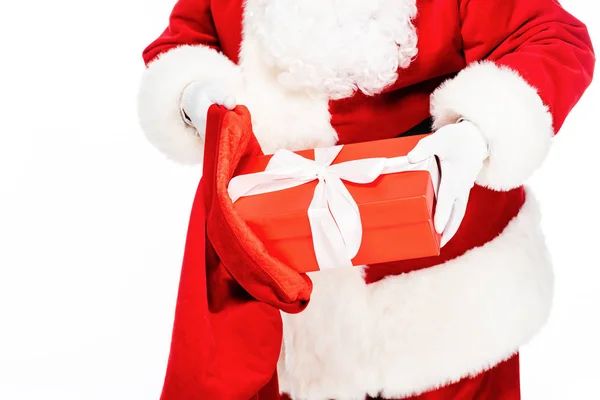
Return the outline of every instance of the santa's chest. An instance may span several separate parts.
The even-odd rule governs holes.
[[[405,86],[439,75],[451,74],[465,65],[461,52],[460,18],[456,1],[442,0],[263,0],[227,0],[213,1],[211,12],[219,42],[225,54],[238,63],[260,65],[276,77],[280,83],[292,90],[304,90],[327,95],[333,99],[349,97],[357,90],[371,96],[388,89],[395,83]]]
[[[391,137],[396,136],[418,124],[429,116],[429,95],[441,81],[464,67],[459,28],[448,14],[457,11],[445,5],[449,1],[426,1],[404,0],[397,1],[271,0],[247,0],[243,8],[241,0],[214,3],[212,14],[223,52],[241,66],[246,86],[242,101],[251,110],[256,135],[264,150],[270,152],[283,147],[293,150]]]

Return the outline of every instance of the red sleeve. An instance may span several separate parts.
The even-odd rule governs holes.
[[[189,164],[198,164],[202,162],[204,145],[195,128],[187,124],[182,116],[180,103],[182,92],[192,82],[196,81],[216,83],[228,87],[230,92],[238,93],[241,87],[241,76],[237,64],[221,52],[219,41],[213,21],[209,0],[179,0],[174,6],[167,29],[143,51],[143,57],[147,67],[141,80],[138,98],[138,114],[141,127],[150,143],[166,156],[178,162]]]
[[[219,43],[212,17],[209,0],[179,0],[175,5],[169,18],[169,25],[159,37],[146,47],[143,53],[143,59],[147,65],[152,61],[160,54],[180,45],[202,45],[210,47],[216,50],[220,50]]]
[[[595,58],[590,38],[585,25],[561,7],[557,0],[467,0],[461,5],[462,19],[462,32],[465,56],[468,63],[483,59],[495,61],[499,65],[506,66],[517,72],[533,87],[537,89],[539,95],[552,114],[555,132],[559,130],[567,115],[577,102],[592,80]]]
[[[595,57],[588,32],[584,24],[570,14],[555,0],[461,0],[460,5],[460,28],[467,67],[455,77],[445,82],[432,94],[431,109],[435,129],[454,121],[461,116],[477,124],[489,143],[490,155],[478,179],[478,184],[497,190],[509,190],[519,186],[541,165],[547,154],[553,137],[591,82],[595,63]]]

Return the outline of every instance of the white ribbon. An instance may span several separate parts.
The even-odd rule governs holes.
[[[352,265],[352,260],[358,252],[362,241],[362,225],[358,206],[342,181],[347,181],[360,184],[367,184],[376,180],[380,175],[417,170],[425,170],[431,173],[436,191],[439,178],[437,166],[433,158],[420,163],[410,164],[406,156],[391,158],[374,158],[354,160],[331,165],[344,146],[314,149],[315,160],[310,160],[290,151],[282,149],[276,152],[263,172],[236,176],[231,181],[228,188],[229,195],[234,203],[241,197],[283,190],[318,180],[312,201],[308,209],[308,213],[316,258],[321,270]]]

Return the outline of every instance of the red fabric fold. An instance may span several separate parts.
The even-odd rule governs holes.
[[[209,111],[203,175],[192,207],[181,274],[169,360],[161,400],[245,400],[250,399],[275,400],[279,398],[277,384],[276,367],[281,347],[282,325],[279,309],[291,313],[302,311],[307,305],[313,285],[306,275],[300,274],[269,256],[264,247],[235,212],[227,193],[227,185],[242,158],[260,154],[260,149],[253,135],[248,111],[242,106],[231,112],[214,105]]]

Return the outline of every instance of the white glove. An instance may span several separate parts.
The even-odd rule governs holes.
[[[474,185],[477,177],[483,166],[483,162],[488,156],[488,146],[486,140],[477,126],[469,121],[464,121],[444,126],[431,135],[422,139],[408,155],[408,159],[412,163],[420,162],[434,155],[440,160],[441,172],[441,179],[434,218],[434,224],[436,231],[442,235],[441,245],[444,246],[455,234],[459,228],[466,211],[470,190]]]
[[[236,100],[234,92],[226,86],[212,82],[191,82],[183,91],[180,104],[183,118],[190,125],[196,128],[199,136],[204,140],[206,125],[207,114],[209,107],[213,104],[221,105],[232,111],[236,106]]]

